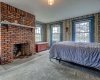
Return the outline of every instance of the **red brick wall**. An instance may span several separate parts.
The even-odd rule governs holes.
[[[34,35],[35,37],[34,29],[21,27],[9,25],[8,27],[8,31],[6,26],[2,26],[1,29],[1,64],[5,64],[6,63],[14,61],[13,60],[13,48],[14,44],[16,44],[29,43],[30,45],[30,53],[33,54],[35,53],[35,45],[34,47],[35,43]]]
[[[1,25],[0,27],[0,58],[1,56]],[[0,61],[1,63],[1,58]]]
[[[1,2],[0,1],[0,6],[1,10],[0,8],[1,15],[0,15],[1,17],[1,21],[6,21],[4,20],[11,22],[11,23],[15,23],[16,21],[16,23],[25,25],[34,27],[35,25],[35,16],[34,15],[19,9],[12,6],[8,4]]]

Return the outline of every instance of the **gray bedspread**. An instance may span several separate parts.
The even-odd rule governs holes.
[[[72,62],[80,64],[86,66],[96,68],[100,70],[100,44],[96,43],[83,43],[73,42],[63,41],[65,42],[60,42],[53,44],[49,52],[50,53],[49,56],[50,59],[56,57],[57,58],[61,58],[63,60]]]

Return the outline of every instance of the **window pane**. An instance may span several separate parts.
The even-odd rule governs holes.
[[[80,33],[80,42],[84,42],[85,40],[84,33]]]
[[[80,32],[85,32],[84,29],[84,25],[80,25]]]
[[[89,42],[90,40],[90,38],[89,33],[85,33],[85,42]]]
[[[85,32],[89,32],[89,26],[84,26],[84,28]]]
[[[35,40],[36,42],[41,41],[41,25],[40,27],[36,27],[35,32]]]
[[[75,36],[75,40],[76,42],[80,42],[80,33],[76,33]]]
[[[80,32],[80,27],[78,26],[77,25],[75,31],[78,32]]]
[[[56,27],[59,29],[57,29],[57,33],[60,33],[60,27]]]
[[[85,25],[88,26],[89,26],[89,22],[86,22]]]
[[[78,22],[80,23],[75,23],[75,41],[78,42],[89,42],[90,41],[89,37],[90,38],[89,34],[90,36],[89,26],[89,22]]]
[[[79,27],[79,24],[75,24],[76,27]]]

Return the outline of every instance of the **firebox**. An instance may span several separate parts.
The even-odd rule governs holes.
[[[13,54],[14,58],[22,58],[27,56],[27,57],[31,55],[30,50],[30,44],[28,43],[24,43],[26,44],[14,44],[13,50]]]

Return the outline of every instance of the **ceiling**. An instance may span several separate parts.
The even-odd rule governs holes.
[[[100,0],[55,0],[55,4],[51,6],[48,5],[48,0],[0,0],[0,1],[5,2],[13,6],[28,12],[35,15],[36,16],[36,20],[44,23],[48,23],[50,22],[62,20],[75,17],[89,14],[100,12]]]

